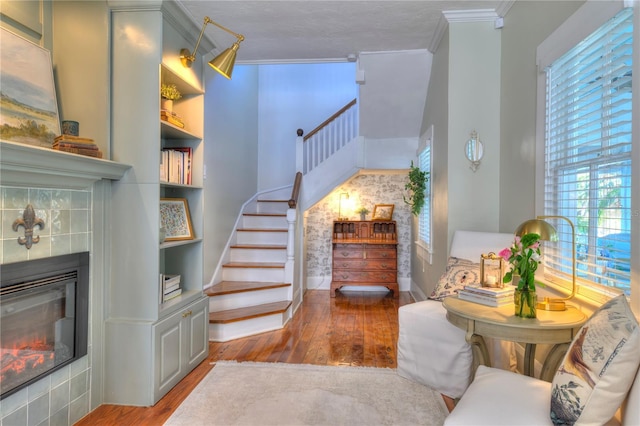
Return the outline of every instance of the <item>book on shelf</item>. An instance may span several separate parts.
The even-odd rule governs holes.
[[[166,110],[161,110],[161,120],[165,121],[175,126],[182,128],[186,127],[185,126],[183,119],[179,116],[172,112],[170,112]]]
[[[497,297],[489,295],[484,295],[479,293],[475,293],[469,290],[462,289],[458,291],[458,297],[459,299],[495,307],[506,305],[513,303],[513,297],[511,293],[505,296]]]
[[[94,140],[90,138],[86,138],[77,136],[63,134],[63,135],[58,136],[54,139],[54,143],[65,142],[72,142],[77,144],[92,145],[94,144]]]
[[[180,284],[181,279],[181,275],[171,274],[161,274],[163,287],[165,289],[170,286],[177,284]]]
[[[165,302],[174,298],[182,294],[182,288],[179,288],[167,294],[163,295],[163,302]]]
[[[180,184],[191,185],[192,181],[192,175],[191,171],[192,161],[192,148],[188,147],[168,147],[161,150],[160,169],[160,180],[164,182]]]
[[[99,158],[103,157],[102,151],[93,149],[79,148],[56,147],[53,147],[53,149],[58,151],[76,154],[92,157]]]
[[[72,142],[54,142],[53,145],[52,145],[54,149],[57,148],[75,148],[82,149],[95,150],[99,150],[98,146],[95,144],[88,144]]]

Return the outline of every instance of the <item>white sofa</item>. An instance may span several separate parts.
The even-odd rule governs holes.
[[[446,312],[440,301],[428,300],[399,307],[399,327],[397,372],[401,376],[429,387],[453,399],[460,398],[469,385],[472,377],[472,353],[470,345],[465,341],[465,332],[447,321]],[[513,243],[514,234],[465,231],[455,231],[449,255],[479,263],[481,254],[492,252],[497,253]],[[504,369],[515,369],[514,347],[512,343],[497,341],[491,342],[487,338],[487,344],[492,362],[492,366]]]

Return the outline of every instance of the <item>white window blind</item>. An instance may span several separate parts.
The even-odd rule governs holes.
[[[425,195],[425,202],[419,217],[419,237],[421,241],[427,248],[431,247],[431,187],[431,145],[429,141],[424,149],[420,152],[418,160],[419,162],[419,166],[421,170],[429,173],[429,179],[426,186]]]
[[[618,288],[630,294],[631,163],[632,119],[631,89],[633,40],[632,9],[625,9],[553,63],[547,68],[544,215],[560,215],[568,218],[576,225],[577,279]],[[554,222],[560,240],[556,243],[545,243],[545,273],[569,279],[572,271],[571,228],[563,220]]]

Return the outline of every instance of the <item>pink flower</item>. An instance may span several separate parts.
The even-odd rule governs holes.
[[[499,256],[503,258],[505,261],[509,261],[510,258],[512,253],[511,252],[510,248],[506,248],[499,252]]]

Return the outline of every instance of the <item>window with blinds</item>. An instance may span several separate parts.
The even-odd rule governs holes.
[[[549,66],[546,73],[545,183],[544,196],[545,215],[560,215],[569,218],[575,224],[576,240],[577,276],[579,280],[619,288],[630,294],[631,165],[632,123],[632,89],[633,13],[631,8],[625,9]],[[572,238],[570,225],[560,220],[553,224],[558,232],[559,242],[545,244],[545,273],[562,278],[570,278],[572,273]]]
[[[431,145],[429,141],[424,149],[420,152],[418,160],[420,169],[429,173],[429,179],[427,182],[425,193],[425,202],[419,217],[419,238],[426,248],[431,248],[431,212],[432,208],[431,203]]]

